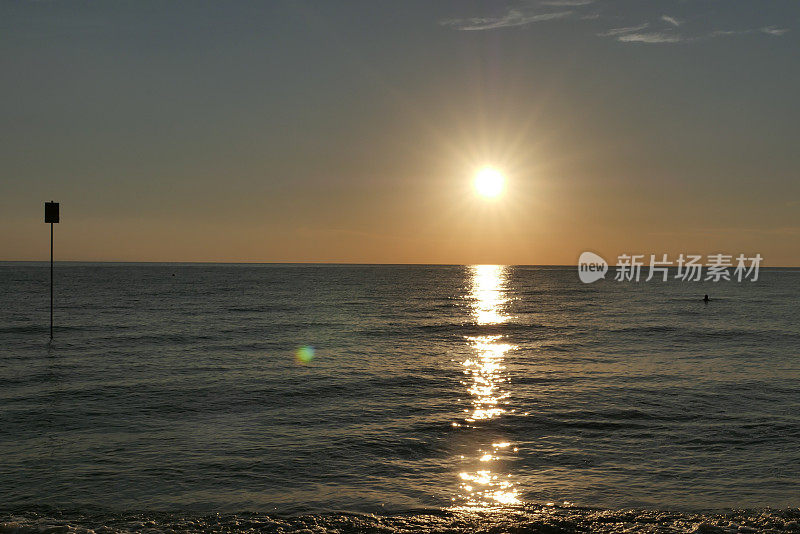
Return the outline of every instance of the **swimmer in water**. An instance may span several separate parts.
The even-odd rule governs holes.
[[[703,299],[703,301],[707,303],[710,300],[708,295],[706,294]]]

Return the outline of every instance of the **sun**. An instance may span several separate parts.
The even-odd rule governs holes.
[[[496,198],[503,192],[504,186],[504,176],[497,170],[490,167],[484,167],[477,172],[475,177],[474,184],[475,189],[478,194],[486,198]]]

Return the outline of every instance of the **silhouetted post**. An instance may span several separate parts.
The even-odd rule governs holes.
[[[45,223],[50,223],[50,273],[50,339],[53,340],[53,264],[53,223],[59,223],[59,203],[51,201],[45,203]]]

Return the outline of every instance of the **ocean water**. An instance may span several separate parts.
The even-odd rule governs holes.
[[[514,266],[390,266],[147,264],[56,264],[56,339],[48,342],[49,266],[43,263],[0,263],[0,531],[371,531],[655,531],[800,531],[800,270],[762,269],[758,282],[579,282],[576,269]]]

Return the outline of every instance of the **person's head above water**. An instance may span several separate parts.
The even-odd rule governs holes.
[[[704,301],[708,301],[710,300],[708,295],[706,294],[703,299]]]

